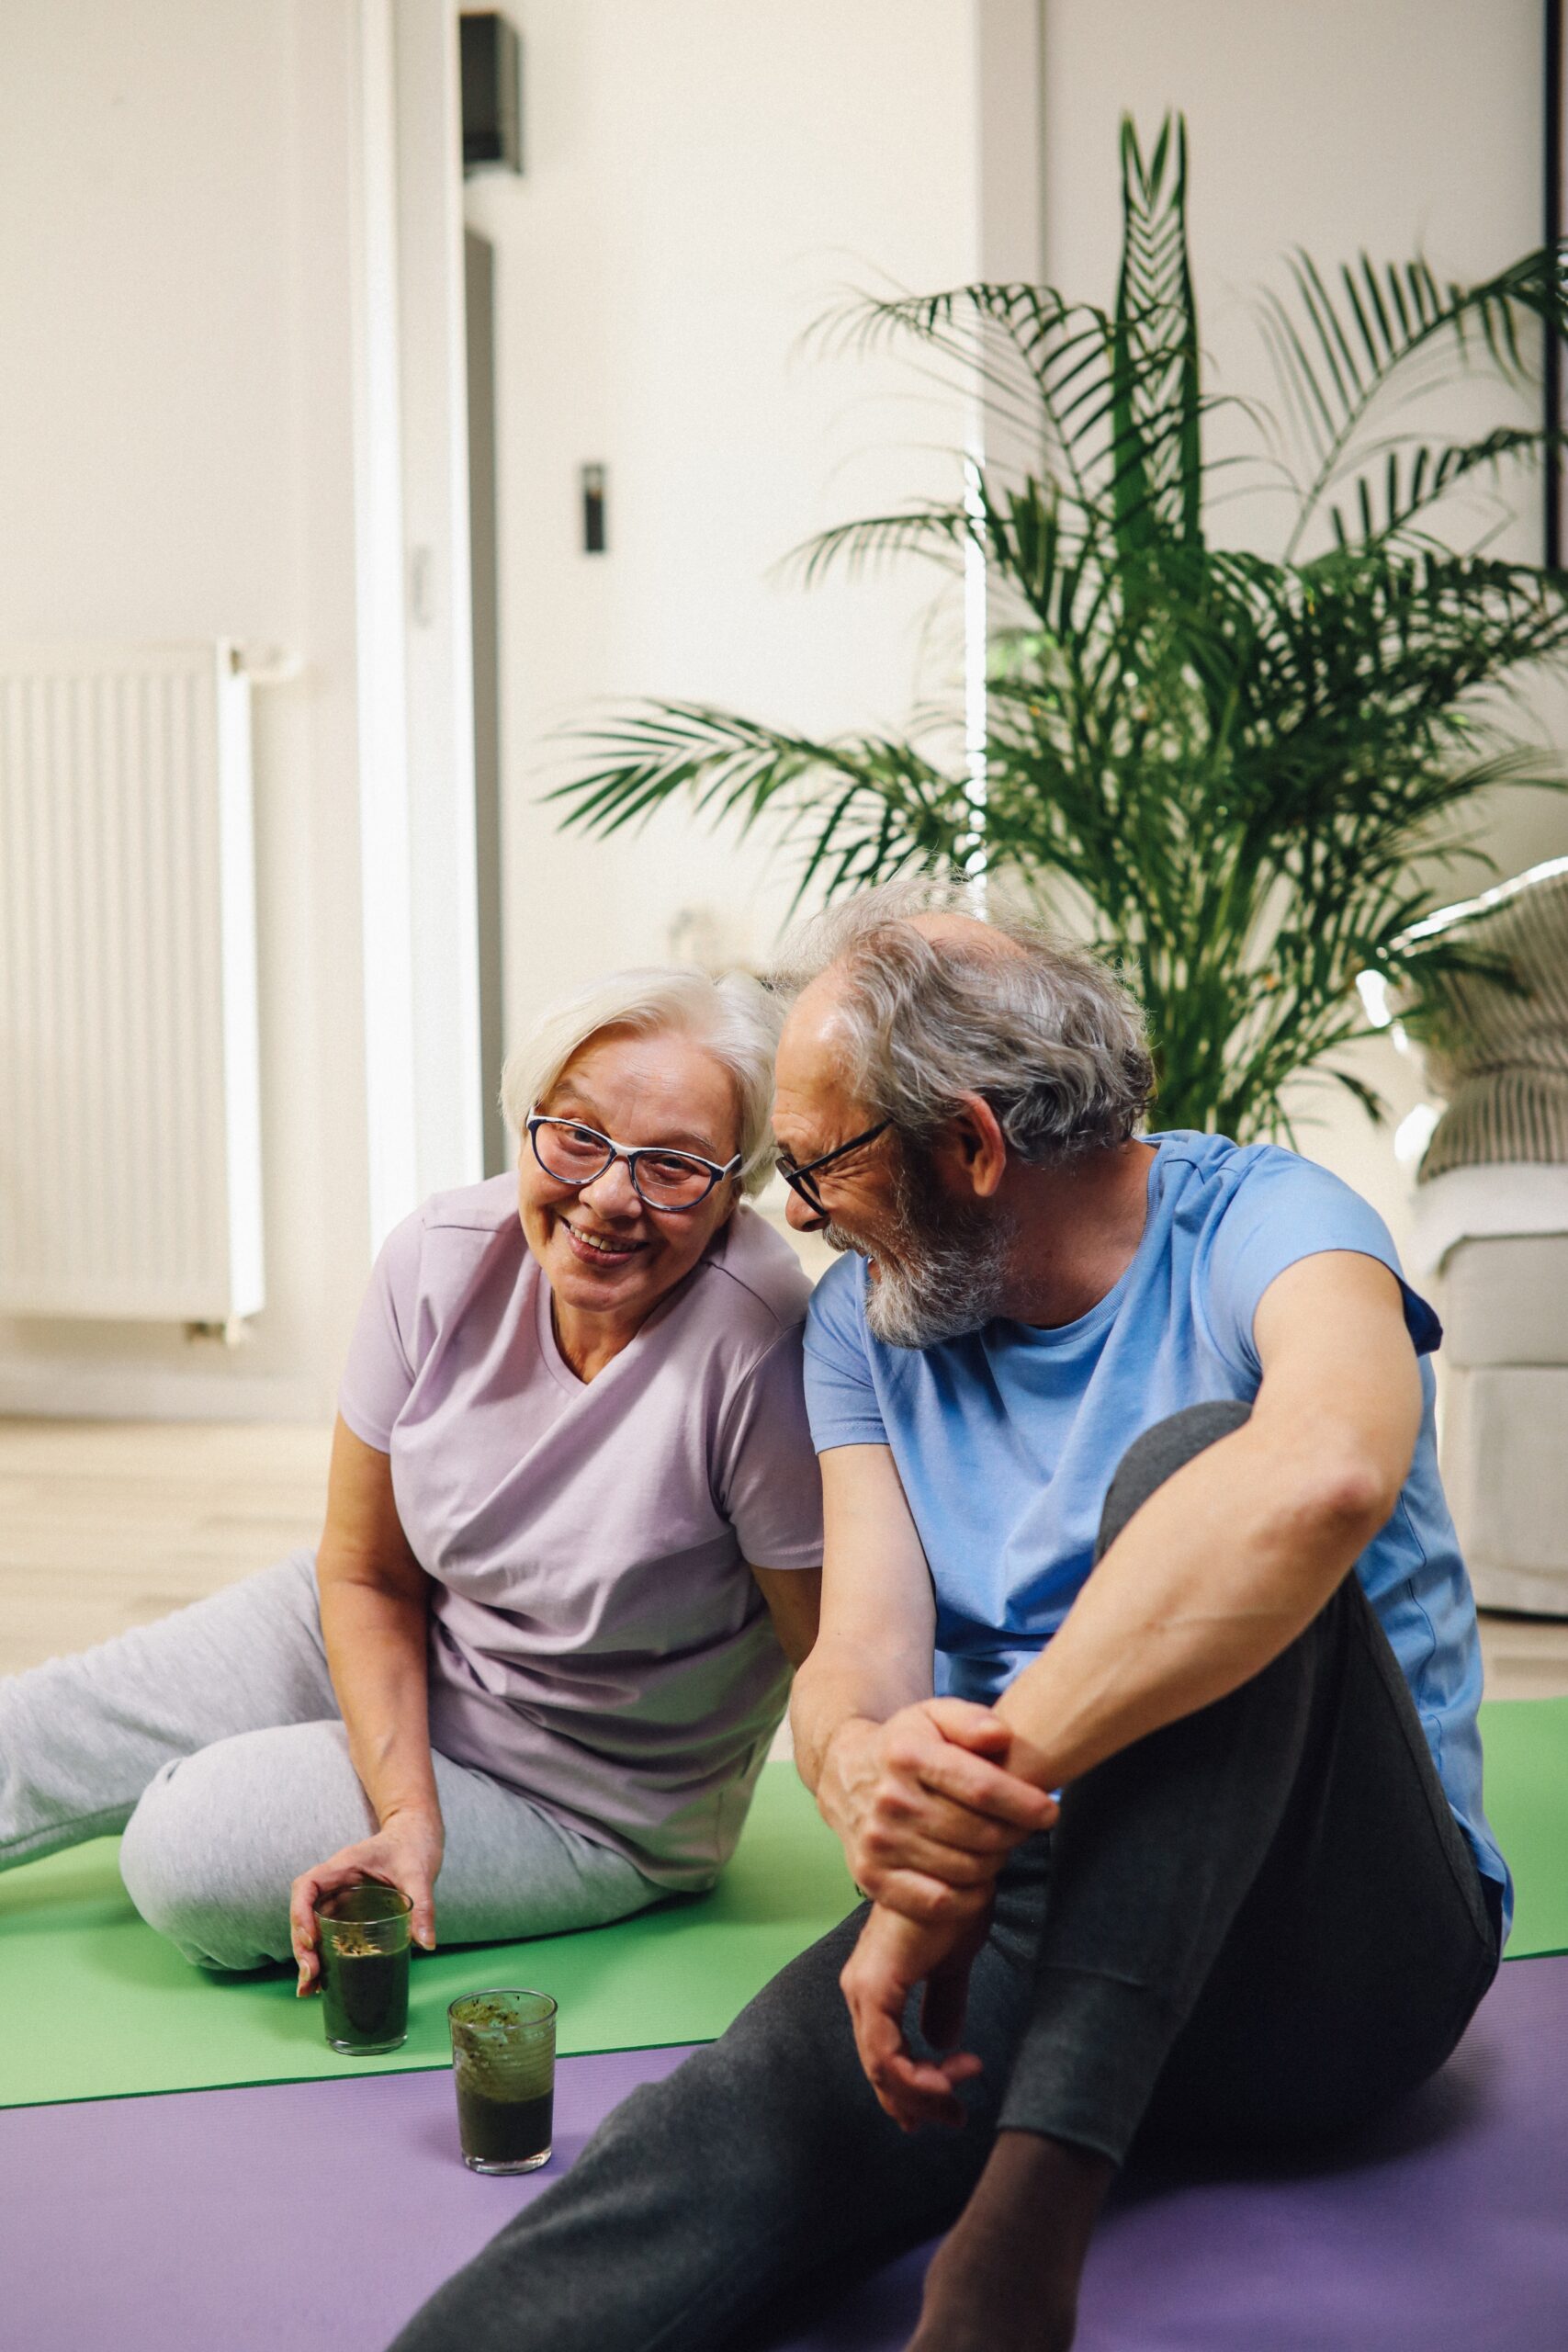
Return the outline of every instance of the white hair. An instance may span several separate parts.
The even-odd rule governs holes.
[[[994,884],[984,922],[1017,953],[1000,953],[981,936],[931,938],[909,920],[921,913],[979,912],[964,886],[922,878],[897,880],[838,903],[789,935],[781,950],[772,983],[789,998],[831,966],[842,978],[839,1010],[856,1091],[909,1143],[928,1146],[967,1093],[988,1101],[1010,1146],[1024,1161],[1043,1165],[1123,1142],[1135,1133],[1153,1091],[1154,1070],[1141,1010],[1112,971],[1089,952],[1054,939],[1031,914],[998,903]]]
[[[759,1192],[770,1174],[774,1152],[770,1125],[774,1057],[783,1014],[778,1001],[748,974],[733,970],[715,979],[695,967],[633,967],[611,973],[548,1004],[506,1058],[501,1087],[501,1107],[513,1132],[520,1135],[531,1107],[547,1100],[571,1061],[597,1036],[616,1031],[644,1035],[662,1031],[686,1035],[705,1046],[730,1077],[736,1098],[742,1164],[738,1182],[745,1193]]]

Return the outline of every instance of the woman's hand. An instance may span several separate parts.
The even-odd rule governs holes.
[[[444,1828],[438,1811],[390,1815],[375,1835],[345,1848],[294,1880],[290,1893],[291,1947],[299,1971],[296,1995],[302,1996],[312,1991],[321,1975],[313,1911],[324,1898],[361,1881],[373,1880],[392,1885],[410,1897],[412,1906],[411,1928],[413,1939],[427,1951],[436,1944],[434,1888],[444,1853]]]
[[[983,2071],[978,2056],[954,2049],[963,2028],[969,1970],[990,1928],[993,1892],[990,1884],[962,1896],[962,1915],[921,1924],[878,1905],[874,1907],[840,1981],[848,2006],[863,2071],[886,2111],[908,2133],[929,2121],[957,2129],[965,2119],[955,2087]],[[934,2061],[918,2061],[910,2052],[901,2022],[909,1995],[921,1983],[926,1986],[921,2026],[932,2046],[948,2053]]]

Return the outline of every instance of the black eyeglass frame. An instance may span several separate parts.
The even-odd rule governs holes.
[[[619,1159],[625,1161],[634,1191],[644,1204],[660,1214],[683,1215],[691,1212],[709,1197],[716,1185],[739,1171],[743,1157],[738,1153],[722,1167],[701,1154],[669,1146],[626,1147],[584,1122],[531,1111],[523,1124],[536,1162],[553,1181],[578,1190],[596,1182]],[[703,1192],[689,1201],[673,1203],[652,1200],[644,1193],[638,1180],[638,1162],[654,1157],[685,1160],[708,1171],[709,1181]],[[570,1127],[581,1135],[592,1136],[604,1147],[606,1157],[597,1170],[581,1177],[567,1177],[549,1166],[539,1148],[537,1132],[541,1126]]]
[[[814,1180],[817,1173],[877,1137],[894,1123],[886,1119],[801,1167],[784,1166],[782,1157],[777,1162],[778,1172],[783,1180],[816,1214],[825,1216],[829,1214]]]

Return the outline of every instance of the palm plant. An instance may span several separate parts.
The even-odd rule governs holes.
[[[1113,310],[1070,300],[1052,288],[981,283],[929,298],[859,301],[844,322],[860,344],[897,335],[982,384],[988,406],[1039,453],[1026,468],[971,464],[965,495],[843,526],[801,550],[805,573],[917,553],[960,570],[976,547],[986,562],[990,628],[985,762],[966,763],[951,713],[925,712],[904,739],[863,734],[824,741],[689,702],[647,703],[581,737],[582,766],[557,793],[570,823],[608,835],[681,795],[745,829],[777,819],[801,850],[800,890],[842,891],[915,867],[998,876],[1121,965],[1146,1007],[1156,1048],[1160,1121],[1247,1137],[1291,1132],[1283,1091],[1303,1071],[1336,1078],[1378,1114],[1376,1095],[1336,1057],[1368,1031],[1357,976],[1398,973],[1400,937],[1431,905],[1438,864],[1469,854],[1486,795],[1504,781],[1556,784],[1552,764],[1509,732],[1508,694],[1568,643],[1568,575],[1451,544],[1456,492],[1541,456],[1549,428],[1505,422],[1472,439],[1430,438],[1409,423],[1409,402],[1442,374],[1483,370],[1505,396],[1531,381],[1530,346],[1568,322],[1558,255],[1538,251],[1479,285],[1441,284],[1422,259],[1379,266],[1365,256],[1330,277],[1300,254],[1259,317],[1282,391],[1282,425],[1248,403],[1224,402],[1258,454],[1216,461],[1204,448],[1219,398],[1205,390],[1186,230],[1186,130],[1178,119],[1145,155],[1130,121],[1121,134],[1123,253]],[[1205,527],[1223,466],[1267,465],[1291,517],[1279,553],[1215,547]]]

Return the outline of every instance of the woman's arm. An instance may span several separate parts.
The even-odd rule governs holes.
[[[351,1758],[378,1823],[377,1835],[349,1846],[296,1880],[291,1894],[291,1929],[303,1993],[318,1974],[312,1910],[323,1895],[363,1878],[380,1878],[399,1886],[413,1901],[412,1933],[428,1949],[434,1941],[434,1885],[442,1857],[443,1831],[429,1742],[427,1637],[430,1581],[409,1549],[394,1498],[389,1457],[360,1441],[339,1418],[334,1430],[325,1526],[316,1559],[321,1625],[331,1675],[346,1731]]]
[[[770,1612],[775,1634],[791,1668],[798,1669],[813,1648],[818,1629],[822,1580],[822,1569],[783,1570],[753,1565],[750,1570]]]

